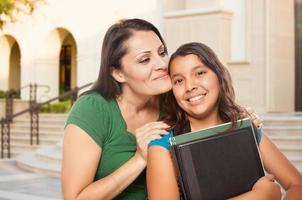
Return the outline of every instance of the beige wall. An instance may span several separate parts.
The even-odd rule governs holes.
[[[276,1],[268,0],[267,3],[267,21],[266,23],[267,27],[266,32],[267,30],[267,76],[268,90],[267,88],[268,96],[267,94],[268,102],[268,111],[276,111],[280,112],[287,111],[294,111],[294,103],[295,77],[294,73],[295,69],[294,46],[294,0],[280,1]]]
[[[266,10],[264,1],[260,0],[246,0],[246,26],[243,28],[246,28],[246,41],[241,41],[247,44],[245,49],[246,53],[246,59],[241,62],[227,62],[232,75],[234,88],[235,88],[237,98],[236,99],[240,105],[252,107],[261,113],[268,111],[267,99],[266,66],[266,26],[265,22],[266,16],[265,17]]]
[[[205,43],[215,50],[216,53],[224,60],[228,60],[230,56],[230,45],[231,13],[224,10],[213,8],[215,9],[203,10],[186,10],[170,12],[165,14],[165,31],[164,31],[167,44],[170,53],[174,52],[180,45],[187,42],[198,41]]]

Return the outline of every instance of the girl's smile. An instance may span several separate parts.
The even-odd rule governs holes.
[[[175,98],[180,107],[184,110],[191,116],[200,119],[210,115],[218,116],[217,102],[219,95],[219,83],[218,79],[216,75],[211,69],[204,65],[200,59],[196,55],[190,54],[189,55],[176,57],[172,62],[170,66],[170,73],[172,81],[172,87]]]

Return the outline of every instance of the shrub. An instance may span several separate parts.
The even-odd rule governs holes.
[[[44,105],[40,108],[40,112],[45,113],[64,113],[68,112],[71,107],[71,101],[69,100],[67,101],[63,101],[51,104],[45,105]]]
[[[2,90],[0,90],[0,98],[5,98],[5,92]]]

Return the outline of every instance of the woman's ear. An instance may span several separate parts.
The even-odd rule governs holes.
[[[111,74],[112,76],[117,82],[122,83],[126,82],[125,77],[124,79],[123,72],[119,69],[117,69],[112,67],[111,70]]]

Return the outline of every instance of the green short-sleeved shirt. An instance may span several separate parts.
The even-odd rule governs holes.
[[[107,100],[97,93],[91,93],[80,97],[73,106],[65,125],[72,124],[76,125],[86,132],[102,149],[102,155],[95,176],[95,180],[105,177],[113,172],[126,162],[132,157],[133,157],[136,151],[136,141],[134,135],[128,132],[126,128],[126,124],[122,116],[119,108],[115,99]],[[117,197],[114,199],[133,200],[146,199],[146,181],[145,170],[136,180]]]

